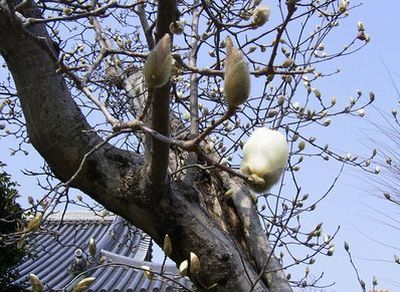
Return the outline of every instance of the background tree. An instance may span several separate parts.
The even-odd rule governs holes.
[[[337,153],[312,134],[330,125],[333,119],[343,115],[363,116],[365,107],[375,99],[372,92],[366,98],[361,91],[345,105],[336,104],[336,98],[327,98],[317,86],[323,78],[339,72],[322,65],[326,62],[355,52],[370,40],[362,22],[355,26],[353,38],[328,50],[324,43],[353,8],[347,0],[299,1],[275,1],[267,6],[259,1],[82,1],[29,1],[16,2],[1,0],[0,5],[0,51],[12,76],[2,82],[2,119],[8,123],[6,135],[15,135],[21,142],[18,151],[24,151],[24,143],[31,143],[47,162],[42,174],[58,178],[61,183],[46,180],[48,193],[32,207],[48,215],[61,202],[71,205],[70,188],[78,188],[109,210],[123,217],[146,232],[160,245],[169,234],[173,247],[171,257],[177,264],[187,259],[192,251],[201,260],[200,272],[188,274],[199,290],[236,291],[291,291],[291,286],[308,286],[305,277],[294,279],[283,271],[295,265],[313,265],[317,254],[333,255],[332,236],[324,232],[321,223],[311,230],[304,229],[300,220],[301,213],[313,211],[321,200],[329,194],[336,181],[313,202],[308,202],[309,195],[301,187],[300,170],[305,161],[314,157],[336,161],[343,168],[346,164],[369,170],[370,160]],[[252,179],[239,171],[240,150],[254,128],[261,126],[279,129],[289,142],[289,161],[278,187],[270,192],[256,195],[247,188]],[[227,103],[223,88],[224,64],[229,41],[225,42],[227,36],[244,56],[250,70],[252,87],[251,96],[242,105]],[[141,72],[147,55],[166,34],[170,34],[173,62],[169,82],[146,87]]]
[[[18,233],[20,233],[23,226],[22,214],[23,210],[15,200],[19,197],[17,190],[14,188],[18,185],[11,180],[10,176],[3,169],[5,165],[0,162],[0,166],[1,170],[0,175],[0,238],[0,291],[22,291],[24,287],[18,285],[13,285],[12,282],[18,278],[18,272],[15,268],[21,261],[25,254],[25,244],[16,240],[19,238]]]

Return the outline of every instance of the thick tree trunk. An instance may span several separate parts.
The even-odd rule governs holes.
[[[162,179],[163,175],[159,173],[154,174],[157,179],[157,187],[138,187],[144,184],[142,178],[147,179],[151,177],[143,167],[147,165],[142,155],[118,149],[109,144],[106,144],[89,156],[78,176],[73,182],[73,186],[80,189],[113,212],[120,215],[149,234],[160,245],[166,233],[171,236],[173,248],[172,259],[179,263],[188,257],[190,252],[196,253],[201,261],[201,269],[199,275],[191,275],[192,281],[197,284],[199,291],[215,285],[210,291],[249,291],[268,257],[265,273],[254,287],[254,291],[292,291],[275,257],[269,257],[271,251],[263,232],[253,206],[243,192],[243,187],[239,182],[235,182],[236,195],[228,200],[223,195],[230,186],[231,179],[225,175],[221,177],[216,173],[202,172],[194,185],[188,185],[181,181],[169,182],[169,178]],[[9,19],[5,2],[0,1],[0,50],[14,78],[24,115],[30,140],[33,145],[44,158],[58,178],[66,182],[77,170],[85,154],[104,141],[94,133],[72,98],[62,75],[56,71],[56,64],[36,38],[49,39],[44,25],[29,26],[30,37]],[[211,191],[214,198],[214,202],[203,203]],[[145,185],[151,186],[152,182],[146,181]],[[165,149],[165,144],[156,146]],[[22,16],[18,15],[20,21]]]

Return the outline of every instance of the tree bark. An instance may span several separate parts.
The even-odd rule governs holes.
[[[163,150],[159,158],[163,163],[169,146],[153,139],[145,156],[118,149],[107,143],[90,155],[72,185],[86,193],[111,211],[125,218],[134,225],[148,233],[159,245],[167,233],[172,239],[173,251],[171,257],[178,264],[189,257],[189,252],[193,252],[200,258],[201,268],[198,275],[189,275],[200,291],[212,286],[211,291],[249,291],[258,275],[263,261],[269,258],[271,250],[263,233],[253,205],[247,201],[240,183],[236,183],[241,190],[234,199],[224,198],[224,193],[229,187],[229,177],[222,178],[217,172],[201,172],[195,184],[188,185],[181,181],[170,181],[163,166],[162,172],[149,175],[155,168],[154,161],[149,164],[148,157],[154,158],[156,146]],[[56,65],[48,50],[43,48],[43,39],[49,43],[50,39],[43,24],[28,27],[29,35],[22,28],[23,15],[16,14],[17,24],[10,17],[5,2],[0,1],[0,50],[14,79],[25,118],[29,137],[32,144],[46,161],[58,178],[66,182],[77,170],[85,154],[104,141],[91,128],[72,97],[62,74],[56,70]],[[253,291],[292,291],[277,261],[272,255],[267,266],[266,273],[254,287]],[[157,93],[169,99],[169,88],[161,88]],[[157,120],[153,126],[165,134],[165,129],[156,125],[162,121]],[[168,125],[168,115],[163,115],[164,123]],[[210,195],[214,198],[212,202],[203,199]],[[151,186],[146,188],[138,187],[144,185]],[[152,177],[156,181],[147,181]]]

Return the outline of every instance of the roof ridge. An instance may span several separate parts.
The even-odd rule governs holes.
[[[61,221],[65,222],[94,221],[102,222],[103,221],[112,221],[115,219],[116,215],[112,213],[107,211],[107,213],[103,215],[104,214],[96,214],[95,212],[86,210],[78,210],[74,211],[60,212],[49,214],[46,219],[49,221]]]

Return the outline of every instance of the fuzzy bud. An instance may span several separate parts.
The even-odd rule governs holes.
[[[344,242],[344,247],[346,251],[349,251],[350,248],[348,243],[345,241]]]
[[[169,27],[170,31],[174,34],[178,35],[182,34],[184,30],[184,26],[185,22],[182,20],[178,20],[180,21],[175,21],[170,24]]]
[[[84,279],[83,279],[79,282],[78,283],[73,290],[73,292],[82,292],[86,291],[89,286],[97,279],[93,277],[89,277]]]
[[[145,265],[142,265],[141,268],[142,269],[145,276],[148,280],[152,280],[154,276],[153,272],[152,272],[150,267]]]
[[[179,271],[181,276],[186,276],[188,271],[188,266],[189,268],[188,262],[189,261],[185,260],[179,265]]]
[[[200,263],[199,259],[195,253],[191,252],[190,253],[190,272],[193,274],[198,274],[200,270]]]
[[[170,53],[170,46],[171,44],[170,37],[167,33],[157,44],[152,51],[148,54],[146,62],[144,66],[144,76],[148,87],[152,88],[156,88],[161,87],[167,83],[170,77],[171,70],[172,66],[172,57]]]
[[[373,286],[377,286],[378,285],[378,281],[376,276],[373,276],[373,281],[372,282]]]
[[[241,171],[245,174],[250,176],[248,182],[250,188],[259,193],[267,191],[270,187],[278,181],[283,171],[288,159],[288,147],[286,139],[280,132],[264,128],[257,128],[252,134],[249,139],[245,144],[243,148],[243,160],[241,166]]]
[[[332,256],[334,254],[335,250],[335,246],[333,246],[335,245],[331,246],[328,250],[327,254],[328,256]]]
[[[365,110],[363,109],[359,109],[358,111],[357,109],[357,113],[360,117],[364,117],[365,113]]]
[[[326,127],[327,127],[331,124],[331,120],[330,119],[326,119],[323,121],[323,125]]]
[[[94,238],[90,238],[89,245],[89,253],[93,258],[96,254],[97,248],[96,249],[96,244]]]
[[[259,27],[265,24],[269,19],[270,13],[270,9],[268,6],[264,5],[263,6],[259,6],[254,10],[253,15],[253,20],[252,25],[255,27]]]
[[[44,287],[41,281],[35,274],[31,273],[30,272],[29,277],[31,283],[32,291],[35,292],[42,292],[44,291]]]
[[[312,88],[312,92],[313,92],[316,98],[321,99],[321,95],[322,96],[320,91],[318,91],[320,90],[316,88]]]
[[[375,174],[379,174],[381,170],[380,171],[380,166],[376,166],[374,172]]]
[[[305,149],[305,140],[304,142],[303,140],[299,142],[298,147],[299,151],[301,151]]]
[[[164,238],[163,246],[163,250],[166,256],[170,256],[172,252],[172,245],[171,240],[168,234],[166,234]]]
[[[71,16],[73,12],[74,11],[70,8],[68,7],[64,7],[66,8],[63,8],[63,13],[67,16]]]
[[[358,31],[365,31],[365,27],[363,22],[359,21],[357,24]]]
[[[288,58],[282,63],[281,67],[284,68],[288,68],[294,65],[294,60],[292,58]]]
[[[349,2],[348,4],[348,0],[340,0],[339,7],[339,11],[343,13],[346,12]]]
[[[28,222],[27,227],[28,231],[33,232],[34,232],[39,229],[43,215],[42,213],[38,213],[37,215]]]
[[[225,97],[231,107],[235,107],[240,105],[246,101],[250,93],[250,75],[247,63],[246,63],[242,54],[238,49],[234,47],[231,39],[228,36],[226,39],[226,46],[227,50],[225,70],[224,77],[224,91]]]

